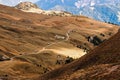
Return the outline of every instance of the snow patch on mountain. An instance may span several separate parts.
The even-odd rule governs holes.
[[[65,11],[67,10],[63,7],[59,5],[54,6],[56,7],[51,8],[51,10],[61,11]]]
[[[62,1],[63,4],[64,2],[64,0],[60,0]]]
[[[79,1],[77,2],[75,2],[75,6],[78,8],[83,7],[87,5],[86,3],[80,4],[83,2]]]
[[[90,6],[94,6],[95,4],[95,2],[91,2]]]
[[[91,11],[92,10],[96,9],[94,7],[90,7]]]
[[[118,15],[117,15],[119,23],[120,21],[120,11],[118,11]]]

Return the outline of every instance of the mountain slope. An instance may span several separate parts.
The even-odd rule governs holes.
[[[84,15],[95,19],[101,21],[111,23],[120,25],[119,14],[119,10],[120,12],[119,6],[115,5],[110,5],[105,4],[101,5],[97,5],[91,6],[87,6],[81,9],[79,13],[82,15]],[[87,11],[89,12],[86,12]]]
[[[100,42],[108,38],[116,33],[118,29],[119,28],[115,25],[108,24],[96,21],[85,17],[79,16],[62,17],[60,16],[48,16],[40,14],[29,13],[25,13],[16,9],[7,7],[5,6],[0,6],[1,8],[0,12],[1,20],[1,43],[2,48],[1,49],[6,52],[7,51],[15,55],[18,54],[25,54],[33,52],[37,50],[38,51],[44,47],[50,44],[57,42],[62,42],[60,43],[56,43],[60,45],[58,48],[64,46],[66,46],[66,42],[71,45],[68,45],[73,48],[74,46],[75,48],[77,47],[81,49],[87,48],[88,50],[93,49],[96,45],[94,40],[96,40],[95,36],[101,40]],[[57,45],[51,45],[53,46],[48,47],[48,48],[56,46]],[[6,46],[6,43],[11,45],[7,46]],[[16,45],[20,45],[18,46],[16,48]],[[6,49],[8,47],[11,49]],[[94,37],[93,38],[93,39],[90,38]],[[72,36],[75,35],[77,36]],[[7,40],[2,40],[5,39]],[[89,38],[89,42],[88,40]],[[6,10],[3,10],[4,9]],[[8,37],[5,37],[6,36]]]
[[[53,71],[51,71],[51,72],[44,75],[40,78],[37,79],[40,80],[44,80],[48,79],[49,80],[60,80],[64,79],[73,80],[92,80],[90,79],[101,80],[103,79],[108,80],[119,80],[120,78],[120,51],[119,47],[120,49],[119,43],[120,45],[120,30],[118,33],[107,41],[106,41],[103,43],[98,47],[93,50],[89,53],[85,55],[78,60],[71,63],[67,65]]]
[[[25,80],[27,79],[29,80],[37,77],[46,73],[47,72],[55,69],[73,61],[73,58],[76,59],[84,55],[88,52],[93,49],[106,40],[112,36],[118,31],[119,27],[116,25],[109,24],[101,22],[96,21],[92,19],[82,16],[51,16],[40,14],[24,12],[20,10],[14,8],[1,5],[0,6],[0,78],[4,80],[4,79],[13,80],[21,79]]]

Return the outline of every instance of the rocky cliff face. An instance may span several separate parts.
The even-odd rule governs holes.
[[[48,15],[57,16],[71,16],[72,14],[64,11],[60,11],[48,10],[43,10],[39,8],[38,7],[37,5],[30,2],[22,2],[14,7],[17,9],[19,9],[25,12],[30,12],[35,13]]]
[[[21,3],[15,6],[15,8],[24,10],[28,10],[32,8],[34,8],[38,9],[37,5],[32,3],[33,2],[21,2]]]

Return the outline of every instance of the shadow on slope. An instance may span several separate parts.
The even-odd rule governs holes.
[[[100,80],[102,79],[109,80],[107,79],[112,80],[114,78],[115,80],[119,80],[120,78],[119,76],[120,72],[120,44],[119,46],[120,42],[120,32],[118,32],[118,33],[107,41],[103,42],[100,46],[96,48],[89,53],[85,55],[78,60],[73,62],[58,69],[52,71],[44,75],[37,79],[38,80],[59,80],[63,79],[76,80],[85,80],[83,79],[92,80],[90,79]],[[99,72],[101,69],[101,73]],[[103,74],[102,76],[100,75]]]

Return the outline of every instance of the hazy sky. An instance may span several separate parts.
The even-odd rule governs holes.
[[[37,2],[39,0],[0,0],[0,4],[2,4],[10,6],[14,6],[18,4],[20,2],[30,1],[31,2]]]
[[[111,2],[112,4],[120,2],[120,0],[74,0],[71,2],[71,0],[66,0],[67,2],[68,4],[68,2],[71,3],[72,3],[78,8],[83,7],[87,5],[91,5],[92,6],[96,4],[105,3],[109,4],[108,3],[110,4]],[[47,2],[47,6],[48,5],[50,5],[55,4],[54,2],[59,1],[57,0],[0,0],[0,4],[2,4],[10,6],[14,6],[21,2],[30,1],[28,2],[33,2],[34,3],[38,1],[43,2]],[[63,4],[65,1],[65,0],[64,0],[60,0]],[[49,1],[50,3],[50,4],[48,4]],[[41,4],[43,4],[42,2]],[[44,6],[46,6],[45,4]],[[57,5],[57,2],[56,4]],[[51,3],[52,2],[52,4]]]

